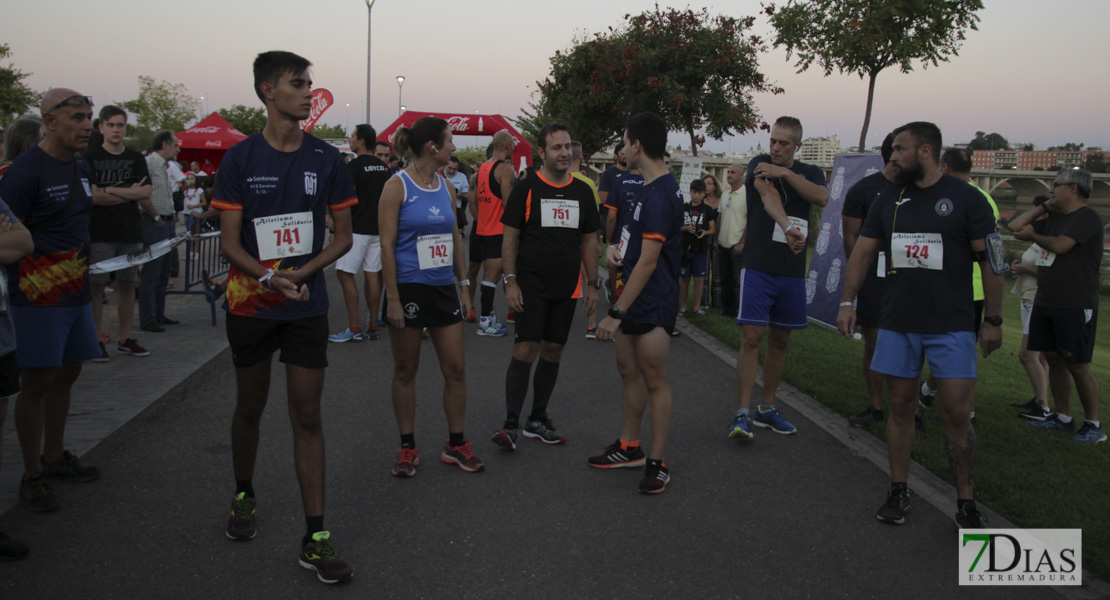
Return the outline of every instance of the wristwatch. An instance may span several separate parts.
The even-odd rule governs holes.
[[[602,280],[599,278],[594,280],[589,280],[587,283],[588,286],[599,290],[602,285]]]
[[[1003,318],[1000,316],[984,316],[983,321],[997,327],[1001,326],[1003,322]]]
[[[616,305],[612,305],[608,311],[608,316],[615,319],[624,320],[626,313],[618,308]]]

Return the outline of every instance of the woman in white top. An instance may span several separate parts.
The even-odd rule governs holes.
[[[1019,358],[1028,375],[1035,394],[1034,398],[1027,403],[1014,405],[1024,409],[1020,414],[1021,417],[1037,421],[1044,421],[1045,417],[1051,413],[1047,403],[1048,385],[1048,365],[1043,353],[1028,350],[1030,316],[1037,290],[1037,262],[1041,259],[1042,249],[1036,244],[1032,244],[1022,255],[1020,260],[1014,260],[1011,266],[1015,277],[1015,284],[1010,292],[1021,297],[1021,314],[1023,335]],[[1033,202],[1034,206],[1039,206],[1047,200],[1047,196],[1037,196]]]

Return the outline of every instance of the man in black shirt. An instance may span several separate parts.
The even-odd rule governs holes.
[[[379,339],[378,320],[378,310],[382,288],[381,277],[381,250],[378,227],[378,204],[384,186],[391,176],[388,164],[372,153],[377,133],[369,124],[359,124],[348,141],[350,147],[358,156],[347,165],[355,185],[358,202],[351,210],[353,237],[352,249],[336,262],[336,274],[343,290],[343,295],[348,315],[348,327],[338,333],[329,336],[329,341],[336,343],[360,342],[364,339],[375,341]],[[360,271],[364,273],[366,302],[369,310],[369,317],[363,332],[359,324],[358,292],[355,276]]]
[[[1060,171],[1053,184],[1053,198],[1015,218],[1009,225],[1017,239],[1033,242],[1042,249],[1037,262],[1037,291],[1030,319],[1028,348],[1032,351],[1043,351],[1049,364],[1049,380],[1057,411],[1042,422],[1030,422],[1035,427],[1072,432],[1075,428],[1070,409],[1071,384],[1073,380],[1085,413],[1085,422],[1072,439],[1091,444],[1104,443],[1107,438],[1099,419],[1099,386],[1089,367],[1093,354],[1099,302],[1099,274],[1103,251],[1103,225],[1099,214],[1087,205],[1093,181],[1090,172],[1077,169]],[[1049,216],[1043,220],[1036,220],[1047,212]]]
[[[872,369],[886,375],[892,410],[886,425],[892,482],[886,502],[876,514],[880,521],[901,525],[913,497],[907,483],[918,391],[917,382],[926,358],[939,382],[948,456],[957,481],[957,521],[962,528],[981,528],[984,522],[973,501],[973,474],[975,434],[970,422],[970,400],[977,373],[972,295],[972,263],[978,261],[982,267],[987,317],[978,337],[984,356],[1001,346],[1001,278],[986,257],[988,236],[997,236],[993,213],[984,196],[969,184],[939,171],[941,131],[931,123],[913,122],[894,130],[892,162],[896,184],[875,199],[849,260],[837,322],[840,333],[850,338],[858,319],[853,302],[872,262],[882,249],[888,257],[877,343]]]
[[[864,341],[863,368],[870,405],[866,410],[848,419],[850,424],[858,427],[883,420],[882,403],[882,375],[870,369],[874,353],[879,324],[879,313],[886,267],[886,255],[880,252],[868,269],[865,279],[857,295],[857,323]],[[893,185],[894,169],[890,161],[893,150],[893,134],[888,134],[880,148],[885,167],[881,170],[868,175],[852,186],[846,193],[842,215],[843,242],[846,261],[850,258],[857,241],[863,223],[873,202],[878,195]]]
[[[85,155],[93,171],[92,197],[93,207],[90,223],[90,264],[144,250],[140,211],[153,219],[158,215],[150,201],[152,187],[146,161],[141,154],[122,145],[127,123],[127,113],[118,106],[106,105],[99,111],[99,128],[103,138],[103,144],[88,151]],[[139,280],[138,265],[116,271],[117,304],[119,326],[117,349],[118,353],[142,357],[150,354],[131,337],[136,292]],[[94,321],[100,341],[100,356],[93,362],[107,362],[109,358],[105,344],[106,333],[102,327],[103,297],[110,275],[93,273],[89,277]]]
[[[730,437],[753,437],[751,425],[765,427],[781,434],[794,434],[797,428],[785,419],[775,405],[775,396],[785,365],[785,354],[791,330],[806,328],[807,323],[805,282],[806,270],[805,246],[811,205],[824,207],[829,199],[823,170],[796,160],[793,156],[801,146],[802,126],[798,119],[785,116],[777,120],[771,131],[770,154],[758,156],[749,161],[746,178],[746,202],[748,217],[742,244],[739,310],[737,321],[742,327],[742,341],[737,363],[738,393],[738,409],[728,429]],[[762,397],[754,415],[750,410],[760,347],[769,324],[771,329],[764,363]]]
[[[598,284],[597,264],[599,218],[592,190],[589,185],[570,174],[571,140],[568,128],[560,123],[550,123],[539,132],[538,139],[542,168],[513,187],[501,218],[504,228],[502,255],[506,301],[516,315],[514,347],[506,377],[506,400],[507,416],[502,428],[493,435],[492,441],[509,450],[515,450],[520,417],[527,392],[532,363],[540,356],[534,379],[532,410],[523,428],[524,436],[552,444],[563,443],[567,438],[553,426],[546,409],[557,378],[562,351],[568,338],[578,298],[583,296],[587,313],[595,307]],[[585,266],[587,286],[582,290],[580,271]]]

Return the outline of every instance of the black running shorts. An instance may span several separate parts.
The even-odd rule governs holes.
[[[449,326],[462,321],[461,307],[457,291],[454,284],[437,286],[417,283],[398,283],[398,291],[406,327],[423,329]]]
[[[242,368],[249,367],[270,359],[275,351],[280,350],[279,361],[304,368],[322,369],[328,366],[326,355],[328,343],[328,323],[326,315],[290,320],[274,320],[228,314],[226,320],[226,329],[235,367]]]
[[[552,299],[541,297],[534,292],[521,290],[525,311],[515,313],[515,335],[514,342],[539,342],[544,341],[564,346],[568,338],[578,301],[576,298]]]

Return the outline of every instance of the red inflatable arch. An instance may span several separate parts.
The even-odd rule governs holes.
[[[513,164],[516,172],[529,166],[533,153],[533,148],[530,142],[526,139],[501,115],[456,114],[406,111],[401,117],[381,132],[377,139],[388,143],[392,146],[395,133],[400,126],[411,126],[419,118],[427,116],[437,117],[447,120],[454,135],[492,136],[499,131],[505,130],[514,138]]]

